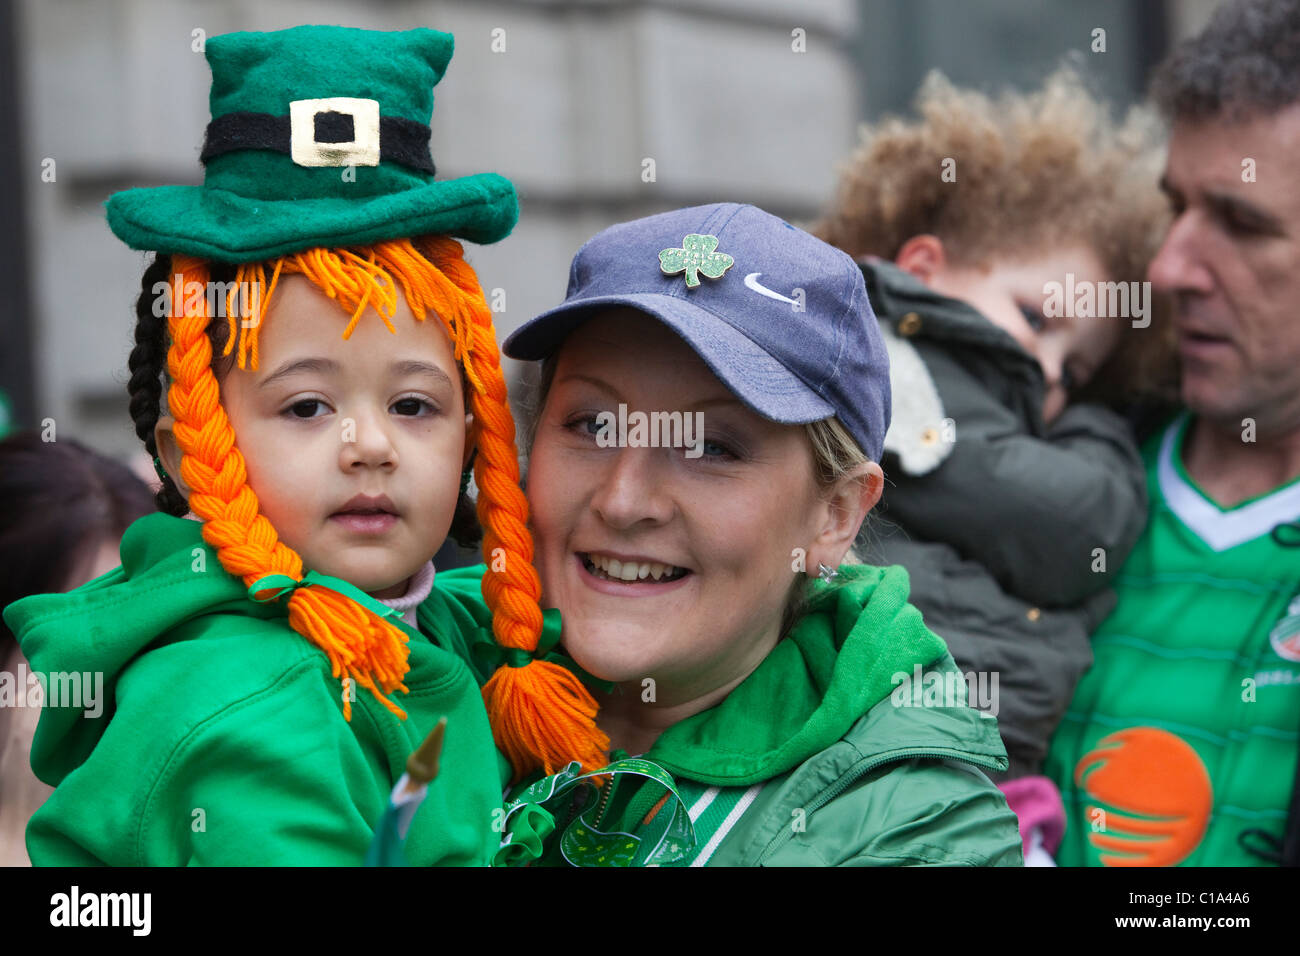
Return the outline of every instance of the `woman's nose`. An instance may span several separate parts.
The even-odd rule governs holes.
[[[672,479],[667,459],[674,449],[621,447],[608,451],[608,464],[598,478],[599,485],[591,499],[591,507],[609,526],[620,529],[629,528],[646,521],[656,524],[664,523],[671,518],[674,510],[670,484]]]

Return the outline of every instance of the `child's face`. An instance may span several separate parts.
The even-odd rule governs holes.
[[[341,578],[380,598],[404,595],[407,579],[437,551],[451,524],[466,454],[467,423],[459,374],[448,335],[436,315],[417,322],[399,291],[393,335],[369,308],[346,342],[340,337],[348,320],[337,304],[301,275],[280,278],[259,336],[259,366],[256,371],[233,368],[221,386],[222,398],[247,465],[248,480],[280,538],[302,557],[305,568]],[[337,515],[355,495],[386,496],[396,514],[390,518],[344,519]]]
[[[1070,391],[1087,383],[1110,355],[1118,342],[1121,318],[1047,317],[1044,308],[1048,297],[1043,288],[1051,281],[1066,286],[1066,273],[1073,273],[1075,289],[1085,282],[1100,283],[1110,280],[1095,253],[1087,246],[1075,245],[1033,256],[996,260],[985,268],[960,267],[947,262],[923,278],[935,291],[967,302],[1010,335],[1041,364],[1047,387],[1043,413],[1044,421],[1050,422],[1066,407]]]

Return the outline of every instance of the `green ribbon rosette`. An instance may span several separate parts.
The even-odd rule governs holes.
[[[287,575],[277,573],[264,576],[248,588],[249,598],[258,603],[268,603],[301,587],[318,586],[324,587],[351,598],[372,613],[395,624],[402,623],[402,616],[400,612],[383,604],[359,588],[344,580],[314,571],[307,571],[301,580],[296,581]],[[275,589],[269,596],[257,597],[258,592]]]
[[[571,762],[564,770],[531,784],[505,806],[502,842],[493,862],[493,866],[524,866],[544,856],[546,839],[556,828],[556,818],[572,812],[575,801],[581,800],[581,807],[563,829],[558,849],[565,863],[580,867],[632,867],[666,865],[680,862],[692,857],[697,842],[692,822],[670,774],[655,763],[638,757],[615,761],[599,771],[582,774],[579,762]],[[627,786],[662,788],[668,799],[649,823],[630,833],[608,826],[601,815],[616,796],[614,790]],[[609,777],[604,789],[595,786],[592,780],[601,777]]]

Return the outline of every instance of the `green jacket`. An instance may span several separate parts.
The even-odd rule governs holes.
[[[1090,636],[1116,604],[1111,584],[1142,532],[1148,510],[1142,461],[1125,421],[1103,406],[1073,403],[1048,427],[1041,421],[1044,381],[1039,364],[1010,336],[969,305],[938,293],[891,263],[872,261],[861,266],[889,353],[894,410],[882,460],[887,480],[878,515],[865,523],[854,550],[869,564],[899,564],[909,569],[912,599],[931,628],[945,639],[960,669],[999,678],[996,715],[1010,759],[1009,777],[1040,773],[1050,740],[1076,684],[1091,662]]]
[[[342,717],[342,689],[324,654],[287,626],[285,602],[255,604],[202,539],[200,523],[155,513],[132,524],[121,541],[122,566],[69,593],[37,595],[15,602],[3,613],[35,671],[102,674],[100,707],[44,706],[31,753],[35,774],[58,789],[28,824],[27,847],[36,865],[360,865],[409,754],[443,715],[449,718],[441,769],[411,827],[405,850],[413,865],[479,865],[487,862],[498,841],[491,827],[504,779],[477,683],[464,661],[467,635],[489,626],[488,609],[465,587],[452,594],[438,585],[416,612],[422,633],[410,629],[408,693],[394,696],[409,717],[400,721],[363,689],[357,690],[350,723]]]
[[[1001,793],[982,772],[1006,769],[1006,757],[994,720],[965,705],[965,688],[941,639],[926,628],[917,609],[908,603],[908,574],[900,567],[843,566],[836,583],[812,582],[808,612],[758,667],[719,704],[664,731],[644,758],[667,770],[683,789],[761,787],[707,859],[707,865],[899,865],[903,864],[1020,865],[1021,845],[1017,822]],[[949,673],[956,696],[939,701],[908,691],[919,665],[925,686]],[[601,821],[605,831],[638,832],[646,801],[631,800],[626,817]],[[561,811],[548,845],[546,863],[555,860],[554,846],[570,822]]]

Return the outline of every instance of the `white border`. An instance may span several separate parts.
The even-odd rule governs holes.
[[[1277,525],[1295,520],[1300,514],[1300,483],[1272,493],[1247,505],[1224,511],[1211,503],[1179,474],[1173,460],[1175,438],[1189,414],[1185,412],[1169,425],[1162,439],[1158,457],[1157,478],[1161,493],[1170,510],[1213,551],[1221,552],[1268,534]]]

